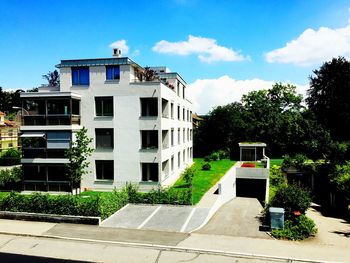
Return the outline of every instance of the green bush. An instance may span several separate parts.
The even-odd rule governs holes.
[[[267,209],[270,207],[283,207],[285,210],[285,215],[286,219],[289,219],[294,211],[298,211],[304,214],[306,210],[310,207],[311,203],[311,199],[308,191],[305,190],[295,185],[285,185],[278,188],[274,196],[270,201],[266,208]]]
[[[190,167],[186,168],[182,175],[184,180],[188,185],[192,185],[192,181],[195,174],[195,170],[194,167]]]
[[[209,162],[205,162],[202,166],[202,170],[207,170],[205,171],[210,170],[211,170],[211,166]]]
[[[316,234],[317,230],[315,223],[309,218],[304,215],[299,216],[293,220],[286,220],[285,223],[284,229],[273,230],[272,235],[276,238],[281,239],[298,240],[302,240]]]
[[[226,151],[222,150],[218,150],[217,153],[219,157],[220,160],[225,159],[229,158],[228,157],[228,153]]]
[[[216,161],[220,159],[219,157],[219,153],[217,152],[212,152],[210,155],[210,160],[212,161]]]
[[[208,156],[208,155],[204,157],[204,162],[210,162],[211,161],[210,156]]]
[[[0,165],[3,166],[8,166],[20,164],[20,160],[21,156],[20,151],[14,148],[11,148],[9,149],[1,155],[0,160]]]
[[[270,168],[270,173],[269,178],[270,184],[271,186],[280,187],[287,184],[287,180],[285,176],[283,174],[280,166],[274,165],[271,167]]]
[[[21,185],[22,169],[21,167],[15,167],[11,169],[6,169],[0,170],[0,189],[15,190],[20,189]]]
[[[128,203],[128,196],[127,191],[123,190],[124,191],[118,191],[114,190],[113,192],[106,194],[100,196],[99,209],[99,215],[101,216],[102,220],[110,216]]]

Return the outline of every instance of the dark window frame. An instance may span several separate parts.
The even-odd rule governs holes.
[[[96,180],[114,180],[114,161],[112,160],[95,160],[95,176]],[[110,165],[110,167],[106,167],[106,165]],[[111,173],[107,173],[110,171],[111,171]],[[102,172],[101,173],[101,174],[98,173]]]
[[[72,85],[75,86],[89,86],[90,84],[90,71],[89,67],[72,67],[71,69],[72,81]],[[87,69],[87,83],[86,81],[85,83],[86,79],[82,79],[83,71],[85,74]],[[77,79],[75,79],[75,74],[77,74]]]
[[[113,149],[114,147],[114,129],[112,128],[96,128],[95,131],[95,145],[96,149]],[[106,135],[110,135],[110,141],[109,146],[106,146],[107,144],[104,137],[100,137],[103,136],[108,136]],[[107,134],[108,131],[111,134]],[[104,132],[106,133],[103,133]]]
[[[104,96],[102,97],[95,97],[95,110],[96,116],[101,117],[110,117],[114,116],[114,103],[113,96]],[[107,102],[111,102],[111,106],[109,105],[111,107],[111,112],[107,112],[106,114],[105,109],[105,105]],[[100,108],[100,110],[98,110],[98,103],[101,103]],[[106,106],[107,108],[108,106],[108,105]]]
[[[120,80],[120,66],[118,65],[109,65],[111,66],[106,66],[106,79],[107,81]]]

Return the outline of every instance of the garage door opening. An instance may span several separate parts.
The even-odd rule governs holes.
[[[236,181],[236,191],[237,197],[244,197],[257,198],[262,205],[266,204],[265,203],[266,185],[266,180],[264,179],[249,179],[237,178]]]

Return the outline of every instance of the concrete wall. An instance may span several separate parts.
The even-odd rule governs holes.
[[[237,167],[237,178],[256,179],[268,179],[269,175],[269,169],[265,168],[245,168]]]

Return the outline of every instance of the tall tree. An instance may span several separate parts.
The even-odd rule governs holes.
[[[41,76],[46,80],[47,80],[47,81],[50,87],[51,86],[59,86],[60,84],[60,79],[59,72],[56,70],[55,70],[52,72],[49,71],[47,74]]]
[[[314,113],[319,123],[320,123],[325,127],[330,130],[332,138],[336,140],[350,140],[350,62],[343,57],[333,58],[330,62],[326,62],[317,70],[313,71],[314,75],[310,77],[310,88],[308,91],[308,97],[306,100],[310,110]]]
[[[69,163],[66,164],[67,172],[67,176],[70,180],[72,189],[76,189],[76,193],[80,190],[81,180],[82,176],[88,173],[87,168],[89,164],[87,160],[93,151],[93,150],[90,146],[92,139],[87,136],[87,129],[84,127],[76,133],[76,139],[72,143],[70,148],[66,150],[65,155],[69,160]]]

